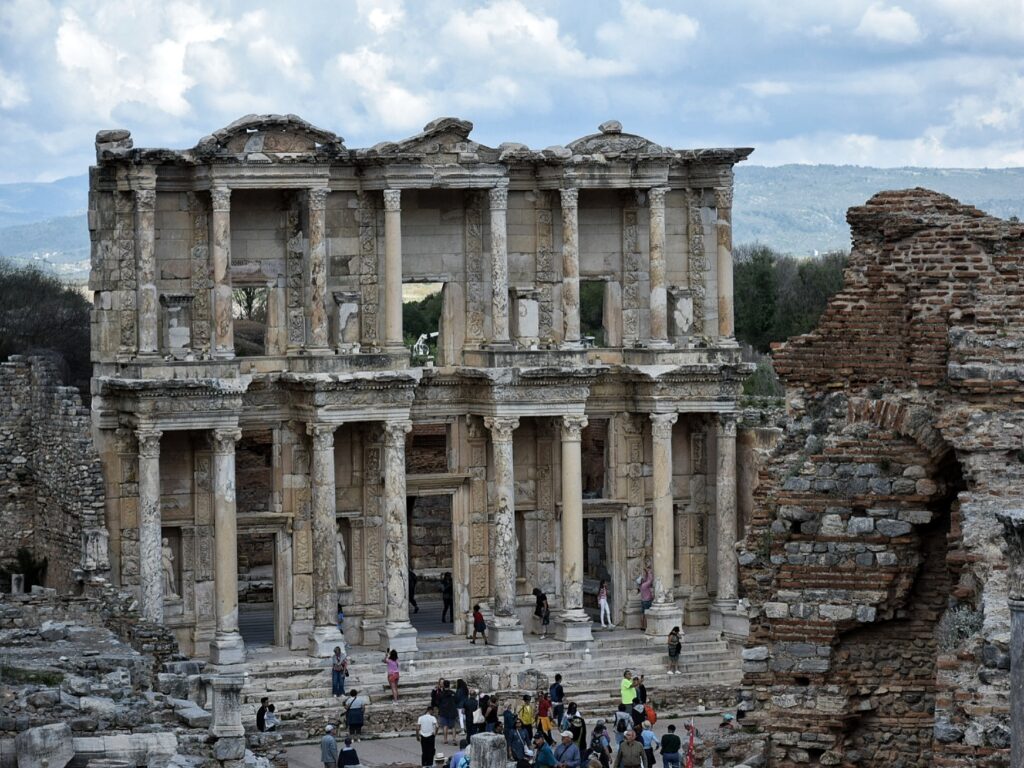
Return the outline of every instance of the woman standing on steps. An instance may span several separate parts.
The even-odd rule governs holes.
[[[397,651],[389,648],[386,652],[384,661],[387,667],[387,678],[392,694],[394,703],[398,703],[398,683],[400,675],[400,668]]]
[[[669,669],[667,674],[679,674],[678,665],[678,661],[681,651],[681,632],[680,627],[674,626],[670,632],[667,639],[667,646]]]
[[[601,580],[599,586],[597,598],[599,605],[601,626],[610,629],[614,628],[614,624],[612,621],[608,599],[609,595],[608,585],[606,580]]]

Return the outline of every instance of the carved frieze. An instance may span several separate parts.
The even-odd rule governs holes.
[[[705,333],[706,281],[709,267],[708,256],[706,252],[701,212],[702,194],[701,190],[687,189],[687,223],[689,239],[689,261],[688,268],[689,282],[693,303],[693,332],[698,335]]]
[[[358,194],[359,238],[359,258],[361,301],[361,335],[362,343],[372,347],[378,343],[379,286],[376,220],[377,214],[373,195],[362,191]]]
[[[482,227],[482,196],[476,192],[468,192],[466,196],[465,223],[465,239],[467,290],[467,318],[466,341],[481,342],[484,338],[485,304],[486,306]]]

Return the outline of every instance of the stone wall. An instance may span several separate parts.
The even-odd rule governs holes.
[[[1021,400],[1024,341],[1020,271],[1024,264],[1024,226],[996,219],[923,188],[880,194],[848,214],[855,239],[843,290],[833,299],[815,331],[776,350],[776,366],[787,386],[788,418],[774,458],[761,470],[747,537],[740,552],[742,586],[752,605],[751,635],[744,656],[744,708],[770,738],[772,765],[1008,766],[1008,619],[1004,546],[994,512],[1024,492],[1017,448],[1024,428]]]
[[[61,378],[54,364],[44,357],[13,356],[0,366],[0,494],[2,498],[6,535],[0,538],[0,562],[7,568],[19,547],[27,547],[37,559],[47,558],[46,586],[69,590],[76,582],[76,571],[104,572],[108,567],[104,514],[104,490],[99,457],[92,444],[89,413],[75,388],[60,385]]]

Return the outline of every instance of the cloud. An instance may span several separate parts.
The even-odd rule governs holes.
[[[743,84],[743,87],[755,95],[762,98],[767,97],[785,95],[789,94],[793,92],[793,85],[788,82],[769,80],[762,80]]]
[[[686,14],[650,7],[639,0],[620,0],[620,19],[603,22],[596,31],[596,38],[616,53],[625,66],[640,68],[639,62],[645,62],[649,65],[665,66],[664,54],[678,56],[682,51],[680,44],[692,42],[698,35],[700,28],[699,22]]]
[[[20,79],[7,73],[0,68],[0,109],[12,109],[28,102],[28,97],[26,89]]]
[[[371,122],[387,130],[416,130],[435,116],[434,98],[431,92],[415,91],[402,85],[393,74],[397,68],[394,59],[386,54],[362,47],[351,53],[340,54],[336,61],[336,72],[351,83],[357,90],[362,108]]]
[[[865,10],[855,31],[858,35],[888,43],[908,45],[918,42],[922,36],[917,22],[914,16],[898,6],[887,7],[880,3],[874,3]]]
[[[371,29],[378,34],[383,34],[403,21],[405,12],[402,0],[357,0],[357,14],[363,18]]]

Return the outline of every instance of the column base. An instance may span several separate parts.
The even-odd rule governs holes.
[[[739,640],[745,640],[749,633],[749,618],[747,614],[739,609],[736,600],[716,600],[711,607],[710,626],[723,632],[727,638]]]
[[[335,625],[315,626],[309,638],[308,652],[311,657],[320,658],[328,658],[333,656],[334,647],[340,647],[344,653],[346,646],[344,637]]]
[[[244,663],[246,658],[244,642],[240,634],[236,632],[217,632],[210,644],[210,663],[218,667],[230,666]]]
[[[704,596],[692,596],[686,600],[684,615],[684,626],[708,626],[710,619],[710,601],[706,595]]]
[[[646,342],[645,346],[650,349],[669,349],[673,347],[672,343],[666,339],[651,339]]]
[[[571,609],[563,612],[555,621],[555,638],[564,642],[589,642],[593,640],[592,629],[593,621],[582,609]]]
[[[646,635],[657,637],[666,637],[673,627],[677,626],[682,627],[683,623],[683,613],[681,608],[674,603],[656,604],[646,612]]]
[[[388,647],[401,653],[406,653],[418,651],[417,640],[417,631],[409,621],[403,622],[387,622],[385,625],[385,634]]]
[[[488,643],[497,646],[521,646],[525,645],[522,626],[516,616],[500,617],[496,616],[487,628]]]

